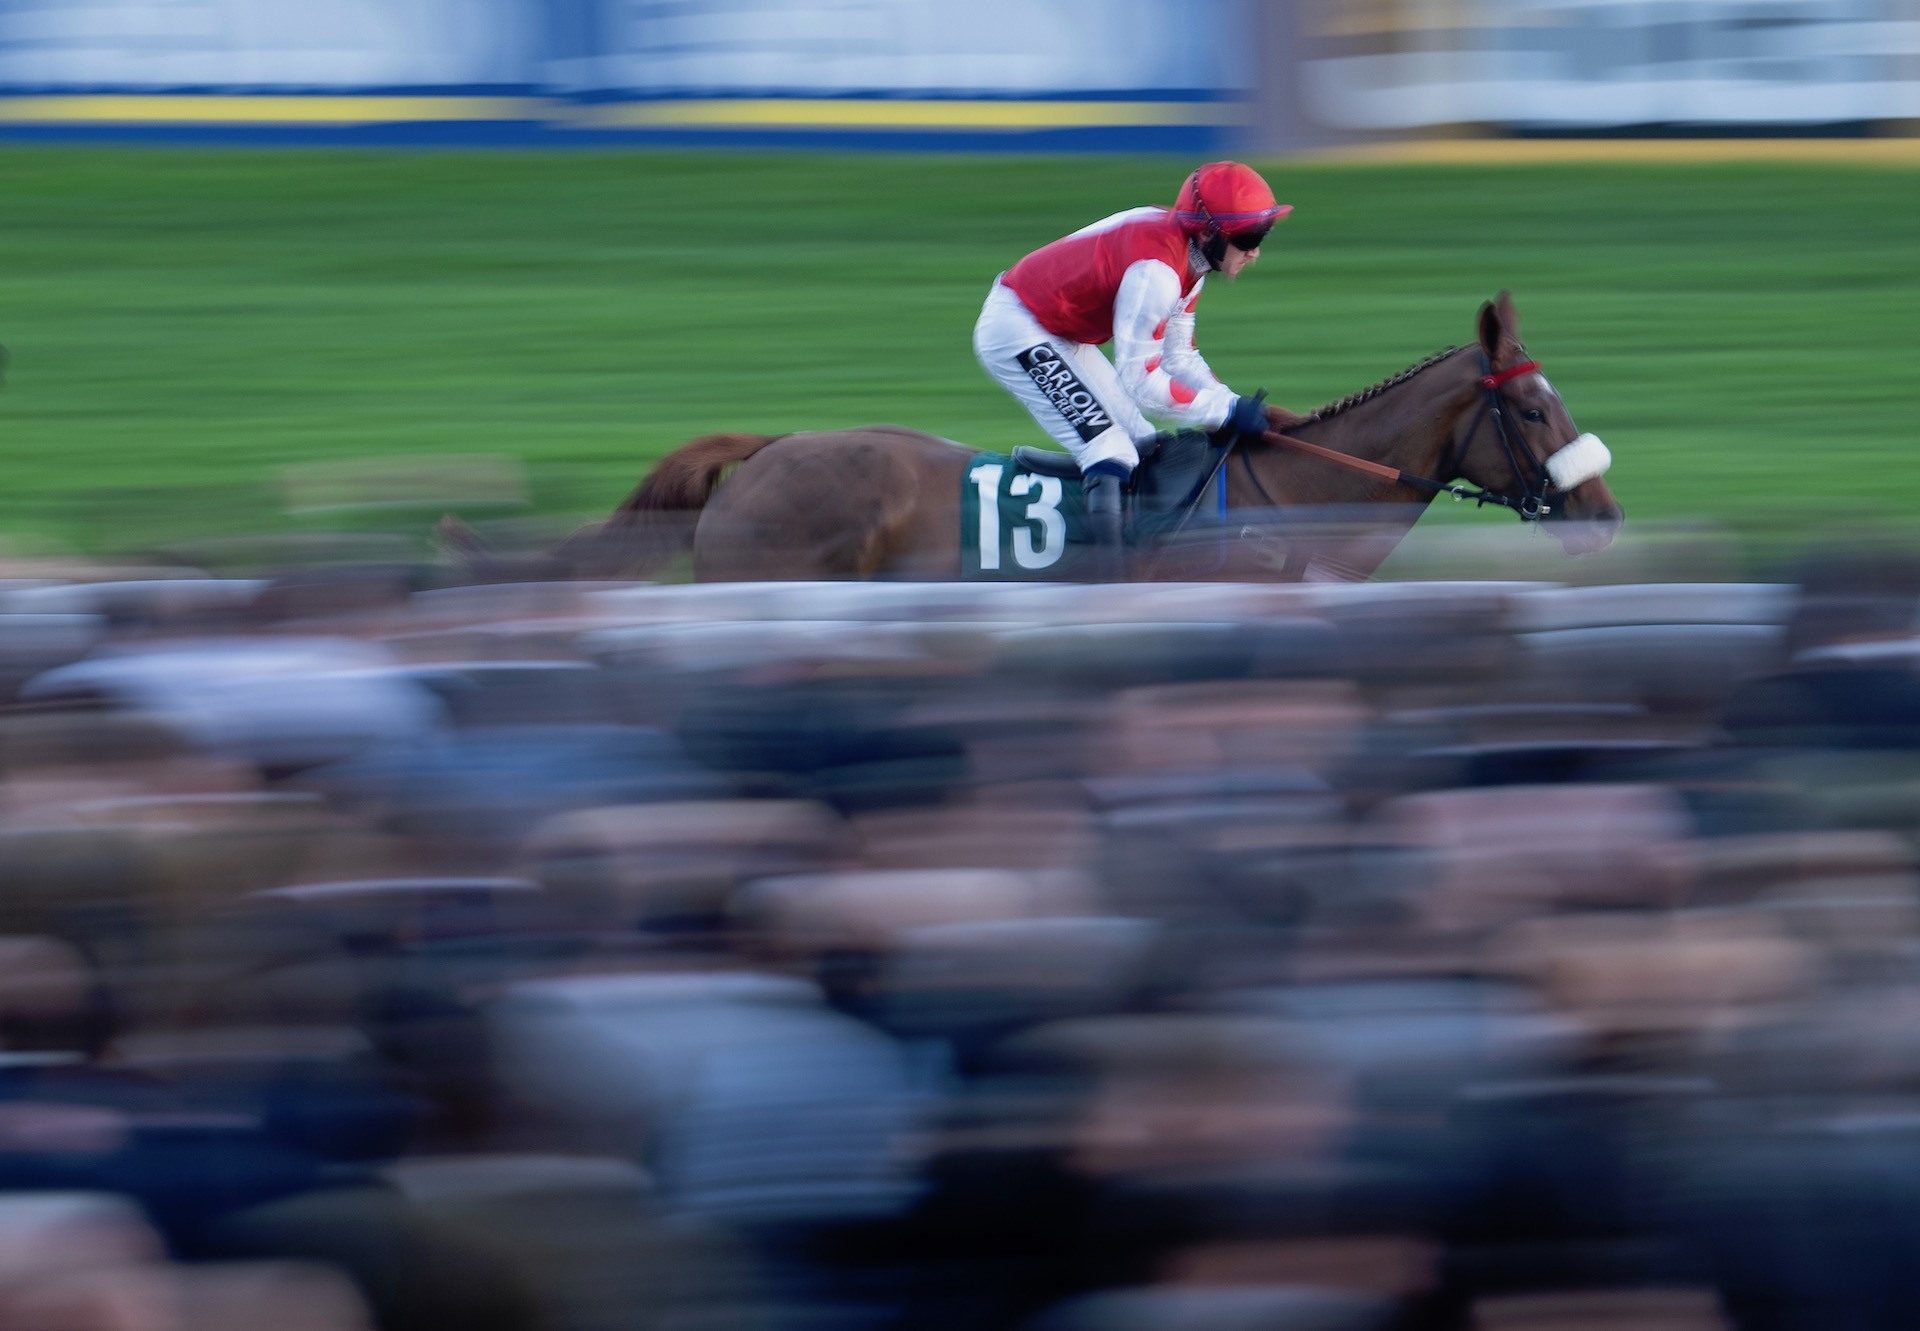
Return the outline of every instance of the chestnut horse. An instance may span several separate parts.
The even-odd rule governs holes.
[[[1339,506],[1379,517],[1319,551],[1314,569],[1290,560],[1282,576],[1369,576],[1438,492],[1503,505],[1531,521],[1547,516],[1569,554],[1598,550],[1610,543],[1624,516],[1604,481],[1606,450],[1595,437],[1578,433],[1560,396],[1523,349],[1512,301],[1506,292],[1479,310],[1477,343],[1448,350],[1301,419],[1270,408],[1270,421],[1291,431],[1236,448],[1225,466],[1225,507],[1243,511]],[[961,570],[959,503],[963,476],[976,452],[956,443],[894,425],[772,436],[717,434],[696,439],[666,457],[606,522],[571,537],[557,553],[569,567],[612,575],[645,576],[692,545],[694,575],[701,580],[955,578]]]

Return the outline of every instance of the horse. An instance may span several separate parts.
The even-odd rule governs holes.
[[[1270,433],[1221,459],[1226,513],[1337,507],[1379,516],[1356,533],[1319,546],[1312,560],[1293,558],[1278,571],[1283,578],[1371,576],[1436,494],[1507,507],[1529,522],[1549,518],[1567,554],[1594,552],[1610,544],[1624,516],[1602,476],[1610,459],[1597,437],[1580,434],[1559,394],[1519,342],[1519,318],[1504,290],[1479,310],[1476,342],[1448,349],[1302,418],[1269,407]],[[873,426],[782,435],[714,434],[697,438],[665,457],[607,521],[571,536],[556,553],[564,567],[605,576],[646,576],[691,548],[697,581],[956,578],[962,567],[958,497],[975,449],[901,426]]]

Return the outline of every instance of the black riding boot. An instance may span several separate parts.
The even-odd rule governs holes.
[[[1126,562],[1124,540],[1123,478],[1113,472],[1096,471],[1086,475],[1084,492],[1085,506],[1092,546],[1089,552],[1088,573],[1090,580],[1108,582],[1126,580]]]

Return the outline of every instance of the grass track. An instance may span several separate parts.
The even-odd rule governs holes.
[[[1026,249],[1112,209],[1169,197],[1185,165],[1167,158],[133,149],[0,148],[0,336],[14,356],[0,417],[8,462],[0,535],[113,547],[139,522],[256,530],[276,523],[271,481],[285,464],[390,454],[501,453],[525,460],[543,510],[608,508],[660,452],[711,428],[779,431],[892,419],[994,448],[1030,439],[1034,428],[973,364],[968,334],[987,282]],[[1634,517],[1701,517],[1766,534],[1811,531],[1834,509],[1909,522],[1920,513],[1916,449],[1920,340],[1920,165],[1885,157],[1865,162],[1528,160],[1514,165],[1309,160],[1263,164],[1295,212],[1247,279],[1208,292],[1200,340],[1223,379],[1303,409],[1355,389],[1471,333],[1476,304],[1504,285],[1514,290],[1529,341],[1582,423],[1613,445],[1616,488]]]

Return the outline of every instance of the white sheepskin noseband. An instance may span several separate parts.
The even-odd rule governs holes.
[[[1555,486],[1563,492],[1570,491],[1585,482],[1604,475],[1611,466],[1611,453],[1597,435],[1582,432],[1574,441],[1552,454],[1546,461],[1546,469]]]

